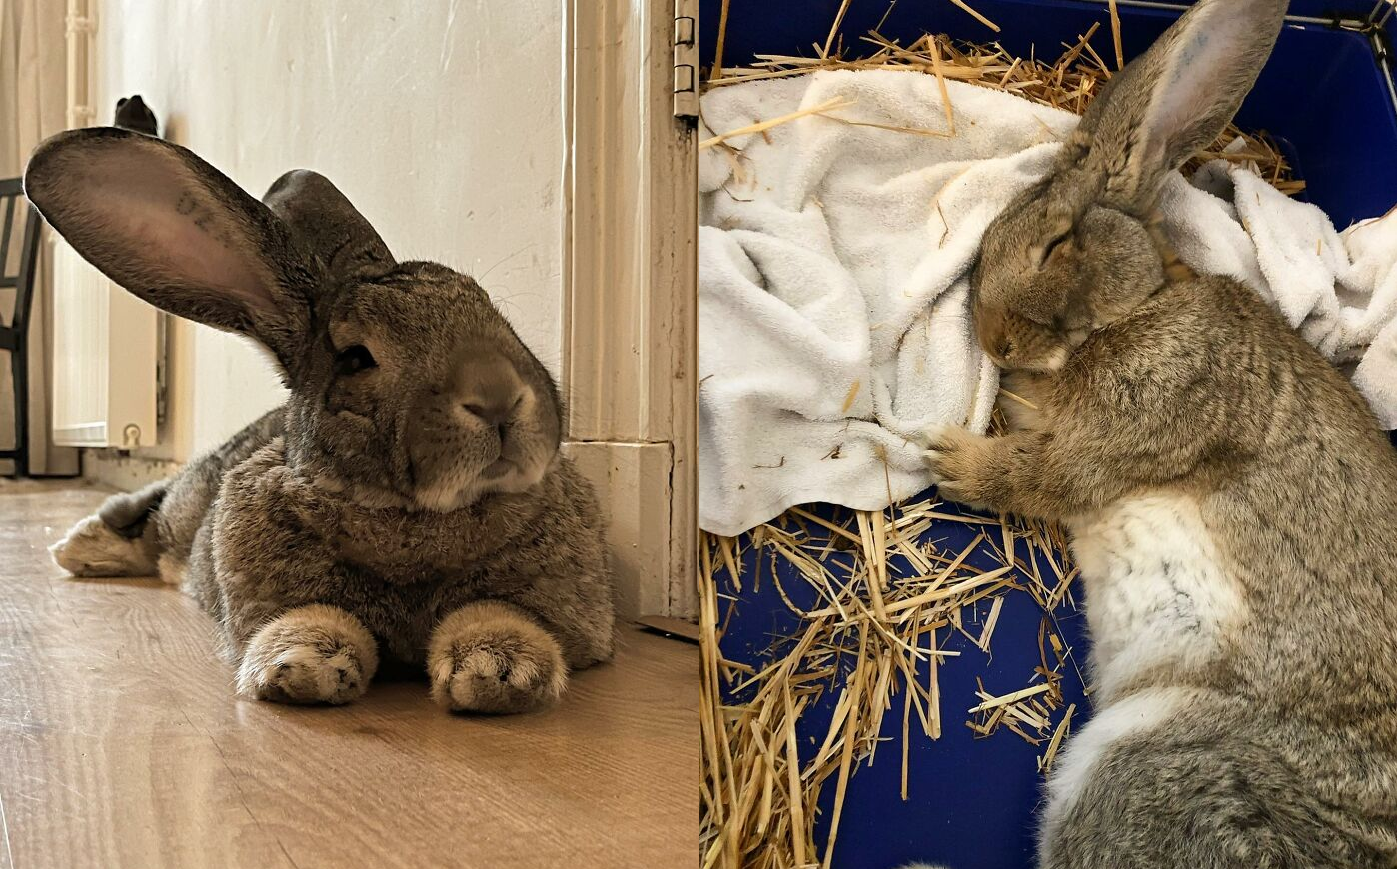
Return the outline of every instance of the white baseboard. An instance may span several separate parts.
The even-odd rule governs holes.
[[[180,467],[178,462],[123,454],[119,450],[105,449],[83,449],[81,453],[81,471],[84,479],[124,491],[132,491],[174,474]]]

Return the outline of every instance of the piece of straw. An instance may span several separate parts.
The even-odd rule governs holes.
[[[849,7],[851,0],[842,0],[831,26],[820,57],[829,57],[837,32]]]
[[[718,31],[715,42],[713,66],[710,72],[710,80],[720,78],[723,70],[722,64],[727,27],[730,0],[722,0],[719,14]]]
[[[853,102],[837,96],[816,106],[799,110],[771,119],[755,123],[719,134],[699,143],[700,150],[716,146],[730,139],[749,134],[762,132],[803,117],[821,114],[835,109],[849,107]]]
[[[1117,5],[1117,0],[1108,0],[1109,10],[1117,70],[1123,69],[1125,64],[1122,43],[1120,21]],[[724,0],[724,13],[726,10],[726,0]]]
[[[996,33],[1000,32],[1000,27],[989,19],[971,7],[963,0],[951,0],[952,3],[971,15],[984,25]]]

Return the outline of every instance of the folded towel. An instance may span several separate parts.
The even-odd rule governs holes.
[[[947,81],[956,130],[949,132],[938,84],[930,75],[896,71],[824,71],[814,75],[717,88],[702,98],[703,137],[837,101],[852,103],[820,115],[810,115],[706,149],[700,154],[700,523],[705,530],[730,536],[768,520],[795,504],[821,501],[874,510],[924,490],[931,482],[909,437],[930,425],[952,423],[984,431],[994,404],[998,375],[975,341],[968,301],[968,273],[986,226],[1015,195],[1046,173],[1077,117],[994,90]],[[1327,357],[1346,366],[1386,427],[1397,426],[1397,216],[1366,221],[1339,234],[1320,209],[1287,198],[1249,170],[1218,161],[1197,172],[1192,185],[1180,175],[1168,183],[1162,204],[1166,227],[1183,260],[1199,272],[1234,276],[1264,295]]]

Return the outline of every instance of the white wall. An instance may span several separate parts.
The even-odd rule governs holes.
[[[431,258],[474,275],[491,292],[534,352],[557,374],[561,359],[561,262],[563,139],[562,0],[98,0],[97,87],[100,123],[109,123],[116,98],[139,92],[158,114],[167,137],[194,150],[258,197],[287,168],[314,168],[330,177],[375,224],[398,259]],[[215,444],[280,399],[280,387],[260,353],[238,338],[179,322],[173,336],[169,441],[153,454],[180,459]]]

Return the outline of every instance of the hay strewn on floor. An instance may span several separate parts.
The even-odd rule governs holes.
[[[1005,517],[966,518],[929,499],[877,512],[845,511],[846,520],[830,523],[799,507],[737,539],[704,535],[701,580],[703,791],[703,866],[766,869],[830,865],[849,776],[880,749],[878,734],[886,714],[901,716],[902,744],[881,747],[901,754],[903,797],[908,796],[907,760],[912,738],[937,739],[945,726],[969,726],[985,736],[1005,729],[1040,747],[1039,770],[1047,771],[1072,724],[1075,707],[1064,704],[1059,682],[1075,663],[1055,627],[1051,611],[1069,598],[1076,569],[1069,563],[1061,533],[1052,527]],[[1081,113],[1122,62],[1118,19],[1110,3],[1110,64],[1092,44],[1096,25],[1053,62],[1012,57],[998,45],[972,45],[929,34],[905,47],[872,32],[856,48],[835,42],[849,0],[844,1],[823,45],[812,45],[812,57],[761,55],[751,67],[721,67],[723,21],[708,88],[832,69],[898,69],[1013,92],[1033,101]],[[935,669],[950,654],[942,642],[957,632],[988,652],[1005,594],[1028,594],[1046,613],[1037,639],[1041,661],[1018,690],[996,696],[982,689],[976,698],[941,698]],[[801,611],[778,583],[779,595],[799,618],[800,630],[776,646],[763,670],[723,659],[718,643],[734,600],[720,591],[719,574],[736,594],[761,582],[777,582],[774,569],[784,563],[814,589],[820,605]],[[1292,194],[1302,189],[1271,139],[1229,127],[1213,146],[1193,159],[1192,165],[1217,158],[1251,163],[1280,190]],[[814,754],[801,761],[796,740],[797,721],[827,692],[837,692],[833,717]],[[927,533],[935,521],[972,522],[982,526],[970,548],[939,552]],[[714,136],[703,147],[728,147],[727,138],[768,128],[814,113],[838,121],[841,104],[821,106]],[[813,837],[817,799],[826,787],[835,787],[829,840],[819,849]],[[755,575],[739,574],[738,564],[747,547],[759,551]],[[827,556],[836,549],[853,553],[852,569],[832,567]],[[968,566],[975,553],[991,555],[998,566],[988,571]],[[907,134],[954,135],[954,118],[947,107],[947,132],[907,130]],[[916,679],[919,661],[931,678]]]
[[[856,765],[874,760],[885,714],[901,716],[902,744],[882,749],[901,753],[903,798],[908,794],[908,754],[913,738],[937,739],[945,727],[968,726],[985,737],[1003,728],[1039,747],[1039,769],[1049,768],[1071,721],[1074,707],[1064,709],[1060,681],[1074,664],[1051,616],[1044,617],[1037,639],[1041,663],[1026,674],[1023,688],[996,695],[981,688],[975,698],[948,698],[945,719],[936,674],[942,660],[960,653],[944,649],[944,641],[957,632],[988,652],[1006,594],[1025,593],[1047,614],[1069,598],[1076,569],[1065,563],[1060,533],[1044,524],[955,514],[933,499],[876,512],[844,511],[842,521],[830,522],[798,507],[740,539],[707,537],[702,553],[701,628],[704,689],[701,714],[704,759],[704,866],[779,867],[827,865],[836,839],[848,779]],[[801,622],[800,632],[781,644],[763,670],[723,658],[716,640],[731,613],[732,596],[719,591],[720,573],[724,587],[740,593],[769,582]],[[833,718],[816,751],[800,760],[796,740],[796,721],[829,691],[838,694]],[[930,533],[935,522],[967,523],[978,530],[968,545],[955,551],[938,551]],[[836,788],[831,831],[822,856],[813,839],[816,806],[823,788]],[[776,572],[793,570],[815,590],[819,604],[806,610],[793,603]],[[757,550],[756,570],[737,570],[747,547]],[[853,556],[851,569],[828,557],[837,550]],[[744,699],[737,705],[723,705],[721,692]],[[971,567],[971,559],[983,565],[987,554],[997,567]]]

